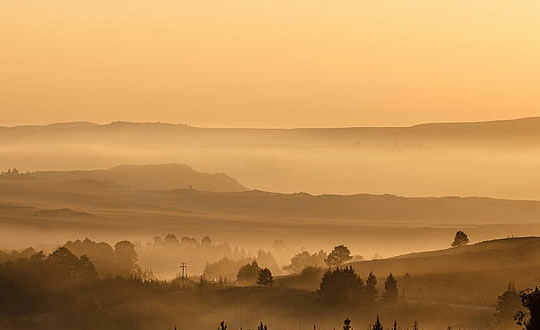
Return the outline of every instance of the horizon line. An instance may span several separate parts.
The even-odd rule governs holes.
[[[147,125],[162,125],[183,126],[189,128],[220,129],[242,129],[265,130],[271,130],[320,129],[343,129],[366,128],[410,128],[427,125],[447,125],[470,124],[495,123],[508,122],[527,120],[540,120],[540,115],[536,116],[532,116],[504,119],[480,120],[474,121],[443,121],[423,122],[410,125],[382,126],[384,125],[362,126],[335,126],[331,127],[327,126],[306,126],[304,127],[300,126],[288,127],[278,126],[274,127],[254,126],[214,126],[194,125],[184,122],[148,121],[140,121],[118,120],[107,122],[98,122],[82,120],[67,121],[63,121],[47,123],[25,124],[8,126],[0,126],[0,128],[10,129],[19,128],[39,127],[62,126],[81,124],[99,126],[106,126],[118,124]]]

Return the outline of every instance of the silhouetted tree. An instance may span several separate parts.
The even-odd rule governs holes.
[[[258,327],[258,330],[267,330],[267,325],[262,323],[263,322],[261,322]]]
[[[352,259],[352,256],[350,255],[350,251],[347,247],[343,245],[338,245],[340,246],[336,246],[328,256],[325,261],[326,264],[330,267],[335,266],[335,267],[339,266],[348,261]]]
[[[540,330],[540,290],[537,286],[534,290],[528,289],[521,293],[521,302],[524,307],[528,309],[527,314],[521,311],[516,314],[515,318],[518,325],[522,325],[528,330]]]
[[[299,273],[307,267],[321,267],[325,266],[325,261],[328,256],[322,249],[319,252],[312,254],[306,251],[296,255],[291,259],[291,264],[283,267],[284,270],[295,273]]]
[[[267,268],[264,268],[260,270],[258,274],[257,284],[265,286],[271,286],[273,283],[273,279],[271,271]]]
[[[383,330],[383,327],[380,321],[379,316],[380,315],[377,315],[376,320],[372,327],[372,330]]]
[[[453,247],[459,247],[464,246],[469,243],[469,239],[467,235],[462,231],[457,231],[459,232],[456,232],[454,240],[452,244],[450,245]]]
[[[352,321],[348,318],[344,320],[343,330],[352,330],[351,322]]]
[[[237,280],[240,282],[249,283],[253,283],[257,280],[260,268],[255,260],[251,264],[247,264],[241,267],[238,272],[237,275]]]
[[[415,320],[413,324],[413,330],[419,330],[418,326],[418,322]]]
[[[117,268],[117,272],[123,276],[128,277],[134,274],[134,272],[138,270],[136,263],[138,259],[137,254],[135,250],[135,246],[131,242],[127,241],[121,241],[116,243],[114,249],[114,254],[115,264]]]
[[[219,330],[226,330],[227,328],[227,324],[226,326],[225,321],[221,321],[220,325],[218,329]]]
[[[390,273],[385,282],[385,290],[383,294],[383,300],[387,302],[394,302],[398,300],[398,292],[397,281],[391,273]]]
[[[342,269],[338,268],[332,270],[330,269],[324,274],[321,282],[319,291],[325,300],[328,302],[336,304],[349,304],[355,302],[360,302],[362,298],[362,294],[364,286],[362,279],[358,277],[352,267],[346,267]]]
[[[513,283],[510,283],[507,290],[500,296],[498,298],[497,310],[496,317],[499,322],[508,322],[513,320],[513,318],[522,308],[520,295],[515,288]]]
[[[373,272],[370,272],[366,281],[365,294],[365,298],[368,303],[372,303],[376,300],[378,292],[376,288],[377,283],[377,279]]]

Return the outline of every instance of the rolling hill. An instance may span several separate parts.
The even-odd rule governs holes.
[[[91,189],[124,188],[136,190],[163,190],[181,188],[190,188],[208,191],[226,192],[245,191],[246,189],[235,180],[223,173],[210,174],[195,171],[187,165],[173,164],[165,164],[161,165],[145,165],[141,166],[123,165],[104,170],[53,171],[43,171],[33,172],[28,175],[11,177],[7,176],[0,176],[0,181],[17,182],[33,182],[37,184],[52,184],[58,186],[62,186],[66,189]]]
[[[389,193],[408,196],[486,196],[507,199],[539,199],[540,168],[540,117],[515,120],[468,123],[445,123],[425,124],[408,127],[366,127],[271,129],[193,127],[181,124],[116,122],[108,124],[99,124],[80,122],[34,126],[0,127],[0,169],[16,167],[24,171],[109,168],[122,164],[144,165],[149,163],[162,164],[176,163],[187,164],[207,173],[227,173],[249,188],[289,193],[303,191],[314,194],[354,194],[360,192],[375,194]]]

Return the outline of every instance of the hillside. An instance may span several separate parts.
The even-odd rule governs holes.
[[[135,190],[162,190],[193,187],[193,189],[222,192],[227,191],[242,191],[247,190],[234,179],[222,173],[211,174],[198,172],[186,165],[172,164],[148,165],[141,166],[123,165],[104,170],[55,171],[43,171],[33,172],[28,176],[18,176],[12,177],[6,176],[0,177],[0,181],[15,182],[19,181],[26,182],[33,181],[37,184],[53,184],[57,186],[62,186],[66,189],[100,189],[115,188],[119,189],[122,187]]]
[[[385,259],[351,263],[354,268],[362,274],[371,271],[381,274],[393,273],[399,275],[407,273],[422,274],[434,274],[480,272],[493,272],[505,269],[530,269],[540,266],[540,237],[519,237],[486,241],[463,247],[434,251],[408,254]]]
[[[377,276],[377,288],[380,296],[384,291],[384,282],[390,272],[397,278],[401,299],[415,303],[439,303],[457,306],[467,306],[495,311],[498,296],[505,291],[509,283],[513,283],[518,290],[535,286],[540,284],[538,269],[540,265],[540,237],[519,237],[503,239],[489,240],[463,247],[407,254],[391,258],[350,263],[360,277],[365,280],[371,271]],[[319,289],[319,282],[304,279],[299,275],[290,275],[276,278],[276,286],[298,288],[315,291]]]

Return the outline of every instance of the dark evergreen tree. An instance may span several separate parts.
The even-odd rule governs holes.
[[[352,267],[346,267],[342,269],[338,268],[333,270],[329,270],[324,274],[321,282],[319,291],[326,302],[337,304],[349,304],[362,302],[364,285],[362,279],[359,278]]]
[[[372,303],[376,300],[377,296],[378,293],[376,288],[377,282],[376,276],[371,272],[370,272],[366,281],[365,294],[365,299],[368,303]]]
[[[397,281],[391,273],[390,273],[388,277],[385,282],[385,290],[383,294],[383,300],[386,302],[394,302],[398,300],[398,292]]]
[[[372,330],[383,330],[383,327],[380,321],[379,316],[380,315],[377,315],[376,320],[372,327]]]
[[[376,288],[377,283],[377,279],[373,272],[370,272],[366,281],[365,294],[365,298],[367,302],[372,303],[376,300],[378,292]]]

